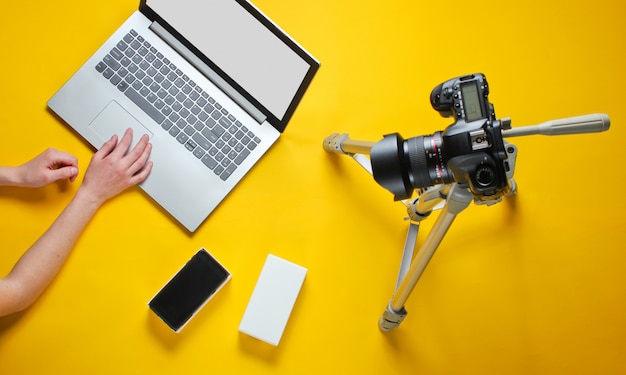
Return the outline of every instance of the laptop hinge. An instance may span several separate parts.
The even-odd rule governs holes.
[[[214,84],[218,87],[260,124],[266,120],[266,116],[229,84],[218,74],[179,41],[161,25],[154,21],[149,28],[204,75]]]

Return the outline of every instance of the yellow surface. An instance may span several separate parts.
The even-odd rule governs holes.
[[[579,1],[469,2],[256,0],[256,4],[321,61],[323,65],[283,137],[264,159],[195,234],[187,235],[136,188],[108,203],[91,222],[59,276],[38,302],[26,312],[0,319],[0,374],[135,374],[139,373],[334,374],[626,374],[626,280],[624,166],[626,107],[624,100],[626,43],[625,6],[618,0]],[[478,70],[487,75],[497,116],[513,118],[513,126],[531,125],[552,119],[599,112],[609,113],[613,126],[607,133],[565,137],[525,137],[511,140],[519,149],[516,177],[519,187],[517,199],[490,207],[472,205],[456,220],[406,306],[410,314],[398,330],[383,335],[376,324],[392,293],[407,228],[402,207],[349,157],[324,153],[321,140],[332,132],[348,132],[353,139],[377,141],[386,133],[398,132],[405,137],[429,134],[451,124],[431,109],[428,99],[432,87],[450,78]],[[0,7],[0,111],[1,115],[0,164],[15,166],[51,146],[76,154],[84,172],[92,151],[45,108],[46,100],[137,7],[137,0],[91,1],[63,0],[55,1],[4,1]],[[233,274],[233,279],[179,335],[170,332],[145,306],[153,294],[199,247],[207,247]],[[308,268],[308,275],[280,345],[275,348],[238,333],[238,326],[268,252]],[[0,189],[0,273],[6,274],[24,250],[47,228],[76,190],[78,183],[54,185],[38,190]],[[431,223],[427,222],[418,239],[422,242]]]

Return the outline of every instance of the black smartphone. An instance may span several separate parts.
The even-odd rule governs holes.
[[[152,311],[175,332],[179,332],[191,319],[231,278],[231,273],[215,259],[209,252],[202,248],[161,288],[148,304]]]

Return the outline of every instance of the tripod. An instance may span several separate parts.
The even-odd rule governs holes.
[[[379,328],[385,332],[397,328],[407,315],[405,305],[420,278],[456,217],[460,213],[473,201],[477,204],[493,205],[502,201],[502,196],[496,196],[492,199],[479,199],[473,195],[471,191],[456,182],[436,185],[419,190],[416,198],[404,200],[410,222],[395,290],[379,321]],[[550,135],[561,135],[607,131],[611,122],[606,114],[594,114],[545,122],[539,125],[503,130],[502,137],[511,137],[537,134]],[[323,146],[327,152],[348,155],[352,157],[372,175],[371,163],[368,157],[375,142],[352,140],[348,135],[334,133],[324,139]],[[505,141],[504,144],[509,168],[506,173],[509,186],[506,196],[516,194],[517,186],[513,178],[517,149],[514,145]],[[441,210],[425,241],[413,259],[420,222],[429,217],[434,210]],[[505,120],[510,124],[510,119]]]

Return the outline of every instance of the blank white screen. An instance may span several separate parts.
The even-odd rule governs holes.
[[[309,64],[250,14],[234,0],[148,0],[148,6],[152,9],[264,106],[277,118],[282,119],[294,97],[309,68]]]

